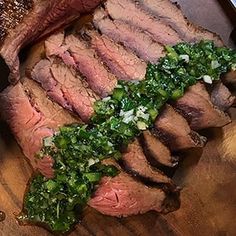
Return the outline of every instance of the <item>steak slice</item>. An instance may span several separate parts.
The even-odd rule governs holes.
[[[109,39],[106,35],[100,35],[94,31],[89,33],[91,40],[92,47],[96,52],[97,54],[108,68],[109,68],[112,73],[116,75],[119,80],[140,80],[145,79],[147,65],[144,61],[140,59],[134,54],[130,51],[127,50],[122,46]]]
[[[49,33],[54,31],[59,28],[70,23],[75,19],[79,17],[80,13],[88,12],[95,8],[100,2],[100,0],[46,0],[48,1],[40,0],[17,0],[15,1],[4,1],[4,3],[0,6],[6,9],[3,11],[9,13],[10,17],[9,19],[3,19],[0,24],[2,31],[4,31],[4,38],[0,47],[0,54],[8,66],[11,72],[10,80],[15,83],[19,76],[19,65],[18,54],[21,48],[34,40],[42,37]],[[8,27],[5,21],[10,21],[10,25],[14,27]],[[1,14],[1,18],[6,17],[6,14]],[[13,5],[13,9],[9,8],[10,3]],[[14,13],[14,8],[17,14]]]
[[[227,111],[235,102],[235,98],[229,90],[222,82],[218,82],[215,86],[214,84],[213,90],[211,91],[210,98],[213,105],[220,109],[222,111]]]
[[[222,82],[228,86],[232,87],[232,85],[235,89],[236,85],[236,70],[231,70],[231,71],[222,76]]]
[[[70,111],[74,111],[80,116],[82,120],[86,122],[90,119],[94,112],[93,105],[98,98],[89,88],[86,88],[83,82],[79,76],[74,71],[58,61],[59,62],[54,62],[44,59],[39,62],[34,68],[31,73],[32,78],[39,83],[43,87],[47,94],[51,99],[59,104],[66,109],[69,109]]]
[[[171,186],[173,190],[173,188],[175,188],[173,181],[158,170],[149,165],[148,161],[147,160],[137,139],[132,143],[130,144],[129,145],[126,151],[122,156],[122,160],[126,169],[132,173],[132,172],[153,182],[161,184],[167,184],[167,186]]]
[[[140,8],[138,4],[137,4],[132,0],[118,0],[120,1],[112,0],[108,0],[105,4],[107,12],[108,12],[112,19],[119,20],[126,23],[134,26],[141,29],[145,32],[149,33],[155,41],[165,45],[173,45],[182,41],[177,33],[177,32],[172,29],[169,25],[164,23],[148,14]]]
[[[142,59],[148,62],[156,63],[160,57],[164,56],[164,51],[163,46],[158,43],[153,41],[151,37],[145,33],[138,29],[122,22],[117,20],[111,21],[108,16],[104,10],[100,8],[100,9],[96,10],[94,16],[94,21],[93,19],[95,25],[102,33],[106,35],[114,41],[118,43],[122,43],[125,47],[130,49],[138,56]]]
[[[92,49],[87,47],[86,43],[72,35],[70,35],[65,39],[65,43],[68,47],[71,54],[74,59],[78,71],[84,76],[85,76],[88,83],[92,90],[102,97],[105,97],[111,93],[116,86],[117,81],[113,74],[107,71],[105,67],[97,57],[96,52]]]
[[[67,47],[64,43],[65,36],[64,31],[60,31],[56,33],[47,38],[43,44],[44,44],[45,52],[45,56],[49,59],[53,57],[58,57],[62,59],[64,63],[70,67],[72,67],[71,66],[75,68],[76,66],[76,64],[73,58],[68,51],[68,45]]]
[[[212,127],[221,127],[231,122],[231,120],[229,116],[214,106],[210,100],[210,97],[206,89],[204,84],[200,82],[188,88],[183,97],[182,97],[175,102],[175,106],[180,112],[189,122],[190,126],[193,130],[199,130]]]
[[[52,136],[55,131],[61,126],[68,124],[81,122],[72,116],[55,103],[46,98],[45,93],[34,81],[25,78],[23,84],[19,83],[17,85],[9,87],[0,94],[0,100],[2,107],[2,115],[9,125],[25,155],[29,160],[34,169],[38,169],[42,174],[49,178],[53,177],[53,161],[49,156],[42,159],[37,158],[36,154],[41,150],[44,138]]]
[[[169,149],[156,137],[153,135],[152,135],[150,131],[144,131],[142,135],[143,147],[146,152],[148,157],[151,156],[151,157],[149,160],[152,165],[162,165],[170,167],[174,167],[177,165],[178,165],[179,158],[176,156],[171,155],[171,153]]]
[[[180,205],[179,198],[179,193],[171,194],[166,193],[162,190],[158,188],[151,188],[146,186],[141,183],[136,181],[126,173],[121,170],[119,174],[115,178],[108,177],[104,177],[99,184],[97,189],[92,198],[88,203],[91,207],[103,214],[118,217],[142,214],[152,210],[165,213],[178,209]],[[106,164],[113,165],[119,168],[119,166],[111,160],[106,160]]]
[[[219,36],[202,28],[192,24],[186,18],[183,14],[179,6],[175,4],[174,4],[169,0],[137,0],[136,2],[144,9],[150,13],[151,14],[165,22],[178,32],[181,37],[184,41],[191,42],[199,41],[200,40],[205,39],[212,40],[217,44],[222,47],[222,41],[219,37]]]
[[[171,151],[177,151],[191,148],[196,147],[203,147],[206,141],[206,138],[201,136],[197,133],[191,130],[186,120],[179,114],[169,105],[166,105],[164,109],[158,117],[155,123],[155,130],[158,136],[162,142],[163,142],[169,147]]]

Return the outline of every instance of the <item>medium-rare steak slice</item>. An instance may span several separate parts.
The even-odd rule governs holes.
[[[82,13],[91,11],[94,8],[100,3],[100,0],[46,0],[48,1],[42,0],[37,1],[35,0],[29,1],[24,0],[8,1],[5,0],[1,6],[7,14],[1,14],[2,19],[8,14],[10,19],[4,19],[0,24],[2,30],[5,31],[5,36],[0,47],[0,54],[10,69],[11,74],[10,78],[14,83],[19,77],[19,65],[18,54],[21,48],[34,40],[42,37],[71,22]],[[16,15],[13,10],[18,11]],[[14,26],[12,27],[8,27],[9,24]],[[6,21],[11,21],[7,25]],[[14,7],[9,8],[10,4]]]
[[[130,51],[126,50],[123,46],[116,43],[104,35],[100,35],[94,31],[89,33],[91,39],[91,43],[92,47],[97,53],[97,54],[102,60],[107,67],[109,67],[110,71],[116,75],[119,80],[140,80],[145,79],[146,71],[147,66],[145,62],[140,59],[134,54]]]
[[[153,15],[158,18],[165,22],[178,32],[183,40],[189,42],[195,42],[204,39],[212,40],[221,46],[223,44],[220,38],[215,34],[195,25],[189,22],[183,14],[180,8],[174,4],[169,0],[137,0],[136,3]]]
[[[178,209],[180,204],[178,197],[179,193],[169,194],[158,188],[151,188],[146,186],[141,183],[136,181],[131,177],[127,174],[122,171],[114,178],[108,177],[104,177],[99,184],[98,188],[88,203],[91,207],[95,209],[101,213],[107,215],[120,217],[133,215],[142,214],[152,210],[165,213]],[[106,163],[110,165],[114,165],[118,168],[120,167],[111,160],[106,160]]]
[[[122,160],[125,167],[130,172],[145,178],[153,182],[161,184],[168,184],[166,185],[173,187],[171,188],[175,188],[173,181],[158,170],[149,165],[149,164],[137,139],[132,143],[130,144],[129,145],[126,151],[122,156]]]
[[[227,111],[235,102],[235,98],[229,90],[222,82],[219,82],[215,85],[214,85],[213,89],[210,94],[211,100],[212,104],[221,110],[223,111]]]
[[[162,141],[169,147],[171,151],[175,151],[192,148],[193,147],[203,147],[206,141],[206,138],[201,136],[197,133],[191,130],[186,120],[179,114],[169,105],[166,105],[162,112],[161,113],[158,117],[155,123],[155,130],[161,141]]]
[[[72,35],[68,35],[65,40],[65,43],[69,50],[76,64],[77,70],[84,76],[85,76],[87,81],[90,86],[99,96],[104,97],[108,95],[112,92],[116,85],[117,81],[114,75],[107,71],[107,70],[98,58],[95,51],[92,49],[87,47],[86,43]]]
[[[138,56],[142,59],[148,62],[156,63],[160,57],[164,56],[164,50],[162,46],[158,43],[153,41],[151,37],[145,33],[138,29],[122,22],[116,20],[112,21],[108,16],[106,12],[102,9],[95,10],[94,19],[94,24],[101,32],[109,37],[113,40],[118,43],[122,43],[125,47],[131,49]]]
[[[0,100],[2,107],[1,111],[2,115],[9,125],[13,132],[25,155],[29,159],[32,166],[42,172],[42,174],[48,177],[53,177],[53,172],[52,168],[53,162],[52,158],[46,157],[42,160],[35,156],[42,148],[44,138],[52,136],[55,131],[61,126],[68,124],[81,122],[75,118],[56,104],[52,102],[45,96],[45,92],[32,80],[25,79],[23,84],[19,83],[15,86],[11,86],[1,93]]]
[[[59,61],[56,61],[44,59],[39,62],[35,66],[31,73],[31,77],[36,81],[40,83],[45,90],[48,96],[63,107],[70,110],[76,112],[80,116],[83,121],[88,121],[94,113],[93,104],[98,98],[94,92],[88,88],[87,89],[85,84],[80,77],[76,74],[74,70],[68,67]]]
[[[144,151],[147,153],[147,157],[151,157],[149,160],[149,162],[153,165],[157,165],[157,166],[161,164],[162,165],[170,167],[174,167],[178,164],[179,158],[176,156],[171,155],[171,153],[169,149],[156,137],[153,135],[152,135],[150,131],[144,131],[142,135],[142,139],[143,147]]]
[[[230,117],[226,114],[213,105],[210,99],[210,97],[206,89],[204,84],[200,82],[188,88],[183,97],[182,97],[175,102],[175,106],[180,112],[189,122],[190,126],[193,130],[199,130],[212,127],[221,127],[231,122]]]
[[[112,0],[108,0],[105,4],[107,12],[108,12],[112,19],[122,21],[126,23],[134,26],[141,29],[145,32],[149,33],[155,41],[159,42],[165,45],[173,45],[181,41],[181,39],[177,33],[177,32],[172,29],[169,25],[165,24],[158,19],[155,18],[148,14],[144,11],[132,0],[118,0],[120,1]]]

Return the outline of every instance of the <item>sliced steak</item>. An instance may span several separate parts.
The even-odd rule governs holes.
[[[46,39],[44,43],[45,49],[45,53],[47,58],[49,59],[52,57],[58,57],[62,59],[65,64],[69,66],[76,67],[76,64],[73,58],[68,51],[68,45],[67,47],[64,43],[65,36],[64,31],[59,31],[59,32],[52,35]]]
[[[126,50],[123,46],[116,43],[104,35],[100,35],[95,32],[89,32],[91,39],[92,48],[96,51],[98,55],[114,75],[115,74],[119,80],[140,80],[145,79],[146,70],[147,66],[145,62],[137,57],[137,56],[130,51]]]
[[[235,89],[236,85],[236,70],[231,70],[231,71],[222,76],[222,82],[228,86],[230,86],[232,89],[232,85]]]
[[[191,130],[186,120],[179,114],[169,105],[166,105],[164,109],[158,117],[155,123],[155,130],[157,134],[161,141],[162,141],[169,147],[171,151],[177,151],[191,148],[196,147],[203,147],[206,141],[206,138],[201,136],[197,133]]]
[[[182,97],[176,101],[175,106],[180,112],[189,122],[190,126],[193,130],[199,130],[212,127],[221,127],[231,122],[231,120],[229,116],[214,106],[210,100],[210,97],[206,89],[204,84],[200,82],[188,88],[183,97]]]
[[[151,157],[149,160],[151,164],[156,165],[162,165],[170,167],[174,167],[177,165],[178,165],[179,158],[176,156],[171,155],[171,153],[169,149],[156,137],[153,135],[152,135],[150,131],[144,131],[142,135],[143,145],[143,147],[146,152],[148,157],[151,156]]]
[[[109,37],[113,40],[118,43],[122,43],[125,47],[130,49],[136,53],[143,60],[155,63],[159,60],[160,57],[164,56],[164,51],[163,47],[158,43],[153,41],[151,37],[137,28],[131,26],[120,21],[115,20],[111,21],[106,13],[103,9],[97,9],[94,15],[94,24],[101,32]]]
[[[211,97],[211,101],[213,104],[215,106],[221,110],[222,111],[227,111],[235,102],[235,98],[229,90],[222,82],[218,82],[213,88],[210,95]]]
[[[89,12],[99,4],[100,0],[50,0],[46,1],[40,0],[39,1],[33,0],[18,0],[14,1],[5,1],[1,6],[4,12],[1,16],[2,20],[0,24],[2,33],[2,44],[0,47],[0,54],[10,68],[11,74],[10,78],[13,83],[19,78],[19,66],[18,53],[22,47],[36,39],[40,38],[73,21],[74,19],[79,17],[80,13]],[[5,23],[9,21],[9,25]]]
[[[96,53],[94,50],[87,47],[86,43],[72,35],[70,35],[65,39],[65,43],[68,47],[71,54],[75,61],[77,69],[82,75],[86,77],[88,83],[95,93],[96,92],[99,96],[104,97],[111,93],[115,87],[117,83],[117,81],[113,74],[107,71],[107,70],[101,62],[97,57]]]
[[[33,6],[33,0],[16,0],[14,1],[4,0],[0,2],[1,6],[0,7],[0,28],[1,26],[0,35],[0,42],[3,42],[6,37],[12,29],[13,29],[19,24],[20,24],[23,19],[25,15],[27,15],[32,8]]]
[[[97,210],[103,214],[117,217],[135,215],[145,213],[151,210],[166,213],[178,209],[180,204],[179,199],[178,193],[173,194],[169,194],[158,188],[151,188],[146,186],[141,183],[136,181],[131,177],[127,174],[122,171],[114,178],[108,177],[104,177],[99,184],[99,185],[91,200],[88,203],[91,207]],[[108,161],[107,164],[112,164],[119,168],[113,161]]]
[[[203,39],[207,39],[215,41],[217,44],[221,46],[223,44],[220,38],[215,34],[193,24],[189,22],[183,14],[179,6],[175,4],[174,4],[169,0],[138,0],[135,2],[141,6],[139,7],[141,7],[153,15],[158,18],[165,22],[178,32],[182,39],[189,42],[193,42],[198,41]]]
[[[94,112],[93,106],[95,102],[98,98],[94,92],[88,88],[87,89],[85,84],[80,77],[76,74],[74,70],[69,68],[65,65],[60,62],[54,62],[44,59],[37,64],[32,71],[31,75],[34,80],[40,83],[45,90],[47,94],[51,99],[59,104],[63,107],[70,110],[70,111],[74,111],[80,116],[82,120],[86,122],[90,119]]]
[[[148,14],[144,11],[132,0],[118,0],[120,1],[112,0],[108,0],[105,4],[107,12],[108,12],[112,19],[119,20],[126,23],[134,26],[141,29],[145,32],[149,33],[155,41],[159,42],[165,45],[173,45],[181,41],[179,36],[176,31],[175,31],[168,25],[163,23],[158,19],[155,18]]]
[[[8,87],[5,91],[0,94],[0,101],[2,105],[2,115],[8,123],[11,128],[13,133],[27,158],[29,158],[30,162],[34,168],[42,172],[42,174],[49,178],[53,176],[53,168],[52,170],[53,161],[49,156],[42,159],[37,158],[37,154],[41,149],[44,138],[52,136],[54,132],[61,126],[68,124],[80,122],[56,104],[50,101],[45,95],[45,93],[34,81],[26,79],[23,84],[19,83],[17,85]]]
[[[163,174],[163,173],[149,165],[149,164],[142,150],[142,148],[139,143],[136,139],[133,143],[129,144],[129,145],[126,151],[122,156],[122,160],[126,169],[130,172],[145,178],[153,182],[161,184],[165,184],[170,185],[173,189],[174,185],[174,184],[172,180]]]

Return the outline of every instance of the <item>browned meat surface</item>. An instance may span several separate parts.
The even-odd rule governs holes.
[[[98,58],[97,59],[96,52],[92,49],[87,47],[86,43],[72,35],[66,37],[65,42],[71,54],[75,61],[77,69],[83,76],[85,76],[87,81],[89,85],[99,96],[104,97],[111,93],[115,87],[117,83],[115,76],[109,72],[107,70]]]
[[[190,148],[195,147],[203,147],[206,140],[206,139],[195,132],[191,130],[186,120],[179,114],[169,105],[167,105],[162,112],[158,117],[155,123],[155,128],[160,139],[169,147],[171,151],[176,151]]]
[[[7,36],[11,29],[15,28],[23,19],[25,15],[27,15],[32,8],[33,6],[33,0],[14,0],[16,1],[8,0],[1,0],[0,3],[0,45],[4,40],[6,36]]]
[[[150,131],[144,131],[143,134],[142,138],[143,140],[143,147],[146,152],[147,152],[147,156],[151,156],[150,161],[150,163],[154,165],[158,165],[160,164],[165,166],[172,167],[176,166],[178,163],[179,158],[175,156],[172,156],[170,151],[158,138],[153,135],[152,135]]]
[[[231,70],[231,71],[227,73],[223,76],[222,75],[222,79],[223,83],[227,85],[227,86],[231,86],[232,88],[232,86],[236,87],[236,72],[235,70]]]
[[[86,86],[78,75],[71,69],[59,61],[54,63],[46,59],[44,59],[37,63],[31,73],[32,78],[36,81],[39,82],[46,92],[51,99],[59,104],[63,107],[70,110],[76,112],[80,116],[83,121],[88,121],[94,113],[93,104],[98,98],[91,89],[84,87]]]
[[[6,13],[0,16],[5,18],[1,22],[1,24],[5,25],[7,20],[9,20],[12,27],[8,28],[4,27],[4,31],[6,31],[4,39],[0,49],[0,54],[10,68],[11,74],[10,78],[14,83],[19,77],[19,65],[18,54],[21,48],[32,41],[45,35],[71,22],[80,15],[80,13],[88,12],[97,6],[100,2],[100,0],[46,0],[48,1],[43,0],[35,1],[19,0],[13,1],[5,0],[1,6],[2,7],[7,9],[2,10]],[[20,14],[14,12],[10,12],[15,8],[23,13]],[[8,8],[11,4],[13,6],[8,9]],[[30,8],[32,2],[33,8]]]
[[[151,188],[146,186],[141,183],[136,181],[131,177],[127,174],[122,171],[117,176],[113,178],[107,177],[103,178],[99,184],[98,188],[92,198],[88,204],[103,214],[117,217],[135,215],[144,213],[152,210],[165,213],[178,209],[180,204],[178,197],[178,193],[174,194],[169,194],[158,188]],[[107,164],[112,164],[118,166],[111,161],[108,161]]]
[[[226,111],[234,104],[235,100],[235,96],[232,95],[232,94],[227,87],[220,82],[218,82],[213,88],[213,89],[211,92],[211,101],[213,104],[215,106],[221,110],[224,111]]]
[[[0,100],[2,107],[1,111],[2,115],[8,123],[12,130],[26,157],[29,158],[30,162],[35,169],[39,169],[46,177],[53,177],[53,172],[52,168],[53,162],[50,157],[45,157],[42,161],[34,156],[41,150],[44,138],[52,136],[54,132],[62,125],[74,123],[79,121],[66,112],[60,107],[46,98],[45,93],[34,81],[26,79],[23,84],[19,83],[15,86],[8,87],[0,96]]]
[[[220,38],[215,34],[195,25],[191,24],[186,18],[183,14],[178,6],[174,4],[169,0],[137,0],[136,3],[140,5],[140,7],[144,9],[156,17],[160,19],[164,22],[165,22],[178,32],[183,40],[186,41],[192,42],[194,41],[198,41],[203,39],[207,39],[215,41],[218,45],[222,45],[223,44]]]
[[[105,2],[106,9],[109,14],[113,19],[121,21],[134,26],[141,29],[147,33],[149,33],[155,41],[162,43],[164,45],[173,45],[181,41],[179,35],[168,25],[164,23],[143,11],[135,1],[131,0],[118,0],[120,1],[113,0],[109,0]]]
[[[229,116],[215,107],[210,100],[210,97],[206,89],[204,84],[200,82],[192,86],[185,92],[184,96],[176,101],[175,106],[188,121],[190,126],[193,130],[199,130],[212,127],[221,127],[231,122],[231,120]]]
[[[163,47],[158,43],[153,41],[151,37],[147,34],[136,28],[117,20],[111,21],[105,11],[101,9],[97,9],[94,15],[94,24],[101,32],[109,37],[113,40],[118,43],[122,43],[125,47],[130,49],[138,56],[145,61],[149,61],[154,63],[157,62],[160,57],[164,56]]]
[[[149,164],[142,150],[142,148],[137,140],[136,140],[128,146],[127,150],[122,156],[122,160],[126,169],[132,173],[136,174],[147,179],[156,183],[163,183],[168,185],[175,186],[174,185],[171,179],[164,175],[163,173],[149,165]]]
[[[116,75],[119,80],[141,80],[145,78],[147,64],[140,59],[134,54],[130,51],[127,50],[122,46],[116,43],[104,35],[100,35],[94,32],[90,32],[89,34],[91,37],[91,42],[92,46],[104,63],[109,67],[110,71]]]

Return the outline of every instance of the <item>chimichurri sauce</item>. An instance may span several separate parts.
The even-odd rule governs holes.
[[[51,138],[44,139],[44,145],[41,151],[38,155],[38,159],[49,154],[55,161],[54,168],[56,176],[52,179],[47,179],[41,175],[38,175],[31,181],[29,190],[25,197],[25,205],[24,214],[19,217],[22,220],[45,223],[49,226],[52,231],[57,231],[64,232],[68,231],[78,218],[78,212],[85,206],[94,190],[95,186],[103,176],[114,176],[119,172],[114,166],[105,166],[101,164],[101,160],[110,157],[117,159],[121,158],[120,147],[125,147],[137,136],[144,130],[152,127],[154,121],[158,115],[160,108],[169,100],[176,100],[182,96],[187,88],[202,79],[207,83],[211,83],[215,80],[219,80],[221,74],[236,68],[236,52],[232,50],[223,47],[219,48],[215,47],[212,41],[202,41],[195,44],[181,43],[173,47],[166,46],[167,55],[163,58],[161,58],[158,64],[148,64],[145,80],[138,82],[130,82],[120,81],[117,86],[112,95],[95,103],[95,113],[89,125],[74,125],[63,127]]]

